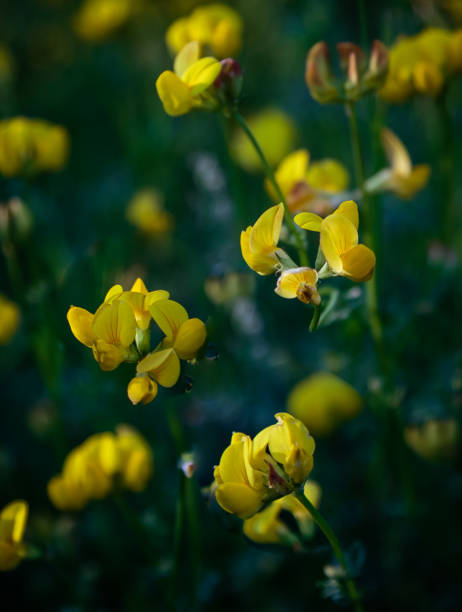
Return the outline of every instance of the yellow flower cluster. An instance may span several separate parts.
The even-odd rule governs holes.
[[[409,447],[418,455],[430,461],[452,459],[456,456],[458,448],[460,448],[460,429],[457,421],[453,418],[446,418],[442,419],[431,419],[419,425],[408,425],[404,431],[404,438]]]
[[[20,319],[20,312],[19,308],[15,303],[0,295],[0,345],[8,344],[18,328]]]
[[[298,420],[286,413],[279,413],[275,415],[277,423],[266,428],[257,434],[253,440],[249,436],[242,433],[233,433],[231,443],[222,454],[219,465],[215,467],[214,476],[217,485],[215,491],[216,500],[224,510],[244,518],[249,518],[258,512],[264,503],[287,495],[296,490],[307,478],[313,467],[313,455],[315,444],[306,427]]]
[[[14,569],[25,556],[27,551],[26,546],[23,542],[23,538],[28,516],[28,504],[22,500],[16,500],[7,505],[0,513],[0,571],[6,571]]]
[[[393,103],[401,103],[414,94],[420,94],[434,97],[439,94],[446,80],[453,74],[462,70],[462,30],[452,31],[439,28],[427,28],[415,36],[401,37],[389,51],[389,70],[387,78],[383,87],[379,93],[382,98]]]
[[[131,223],[143,233],[149,236],[155,236],[167,233],[171,230],[174,221],[172,215],[164,209],[161,195],[155,189],[149,188],[138,190],[129,203],[126,210],[126,216],[129,222]]]
[[[17,117],[0,121],[0,173],[7,177],[15,176],[25,172],[58,171],[66,164],[69,152],[69,136],[67,130],[62,126],[53,124],[43,120],[36,120],[23,117]]]
[[[318,372],[297,383],[288,396],[287,405],[289,412],[304,423],[314,435],[321,436],[330,434],[345,422],[354,418],[359,414],[363,406],[363,399],[352,386],[333,374],[326,372]]]
[[[239,14],[229,6],[216,3],[197,8],[188,16],[177,20],[171,24],[166,33],[166,43],[173,54],[178,53],[188,42],[197,41],[210,48],[211,52],[218,58],[224,58],[235,55],[239,52],[242,42],[242,33],[243,25]]]
[[[151,402],[157,394],[158,386],[171,387],[177,382],[180,375],[180,360],[193,360],[206,340],[206,329],[204,323],[196,318],[190,319],[187,312],[182,305],[170,299],[168,291],[158,290],[149,292],[141,279],[137,279],[129,291],[124,291],[121,285],[115,285],[107,293],[104,302],[94,314],[82,308],[72,306],[69,310],[67,316],[72,332],[77,339],[92,350],[95,359],[103,370],[108,371],[114,370],[123,362],[137,363],[137,376],[128,384],[128,395],[133,404]],[[151,319],[156,323],[165,336],[153,352],[150,352],[150,327]]]
[[[98,41],[103,39],[111,34],[127,21],[137,7],[137,0],[84,0],[78,11],[74,17],[73,26],[76,33],[83,39],[94,42]]]
[[[344,276],[356,282],[368,281],[372,276],[375,265],[375,255],[367,246],[358,243],[358,230],[359,218],[357,204],[352,201],[345,201],[334,212],[323,219],[314,213],[306,212],[298,214],[294,221],[303,229],[320,232],[320,247],[325,263],[317,270],[307,267],[297,267],[284,250],[278,247],[284,213],[283,205],[279,204],[268,209],[259,218],[254,225],[241,232],[241,250],[243,258],[251,269],[261,275],[268,275],[274,272],[280,273],[275,291],[282,297],[289,299],[297,298],[304,303],[312,303],[316,306],[320,304],[320,298],[317,288],[318,279],[333,276]]]
[[[136,492],[143,491],[153,474],[153,457],[151,448],[143,437],[132,427],[125,425],[119,425],[115,434],[108,432],[92,435],[80,445],[71,451],[65,460],[61,474],[55,476],[49,481],[47,489],[50,500],[59,510],[81,510],[90,500],[105,498],[116,487],[122,487]]]
[[[345,166],[335,159],[326,159],[310,163],[310,155],[307,149],[300,149],[291,153],[280,162],[275,172],[275,178],[283,194],[292,213],[303,211],[310,211],[325,215],[333,209],[328,196],[342,192],[348,187],[349,175]],[[272,184],[266,178],[265,187],[272,200],[279,201]]]
[[[243,526],[243,531],[248,538],[257,543],[282,544],[297,546],[299,539],[281,518],[283,512],[291,514],[295,521],[303,539],[311,538],[314,532],[315,524],[310,513],[300,501],[292,493],[270,503],[266,508],[244,521]],[[304,494],[315,507],[319,505],[321,494],[321,487],[315,481],[307,481],[304,487]]]
[[[192,41],[183,47],[174,60],[174,71],[163,71],[156,81],[157,92],[167,114],[174,116],[186,114],[194,108],[206,108],[212,110],[216,109],[218,103],[212,87],[220,72],[222,67],[219,61],[213,57],[201,57],[200,43],[196,41]]]

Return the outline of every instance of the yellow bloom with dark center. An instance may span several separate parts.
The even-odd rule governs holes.
[[[228,6],[216,3],[197,8],[189,16],[181,18],[172,23],[166,34],[167,45],[173,53],[177,53],[188,43],[195,40],[209,47],[214,55],[220,59],[236,55],[242,45],[242,20],[236,11]]]
[[[356,203],[352,201],[345,201],[332,214],[323,219],[314,213],[306,212],[298,214],[294,219],[297,224],[304,229],[320,232],[320,247],[328,265],[333,274],[339,276],[344,276],[358,282],[369,280],[372,276],[375,265],[375,255],[369,248],[362,244],[358,244],[359,240],[358,235],[359,215]]]
[[[216,104],[213,95],[209,95],[207,90],[211,87],[221,71],[221,63],[213,57],[206,57],[200,58],[200,45],[196,40],[187,44],[176,57],[174,63],[174,71],[164,71],[158,78],[156,82],[156,88],[165,110],[170,116],[177,116],[185,114],[194,108],[215,108]]]
[[[100,41],[111,34],[127,21],[134,11],[137,4],[136,0],[84,0],[74,18],[73,23],[74,29],[81,38],[93,42]]]
[[[315,524],[310,513],[293,493],[272,502],[264,509],[244,521],[243,530],[246,536],[253,541],[259,543],[266,543],[294,545],[298,543],[298,538],[281,518],[283,512],[289,513],[293,516],[304,539],[311,537],[314,532]],[[304,494],[315,507],[319,505],[321,494],[321,487],[313,481],[307,481],[304,488]]]
[[[8,344],[16,332],[18,328],[20,320],[20,312],[19,308],[16,304],[0,294],[0,345]]]
[[[288,114],[277,108],[269,107],[247,118],[247,123],[259,144],[269,164],[274,168],[291,150],[295,141],[296,131],[296,126]],[[233,134],[230,146],[231,153],[236,162],[250,172],[260,172],[262,168],[261,161],[253,146],[249,141],[247,137],[240,129]]]
[[[23,538],[26,526],[28,514],[28,504],[22,500],[16,500],[7,505],[0,513],[0,571],[6,571],[14,569],[26,555],[26,547],[23,542]]]
[[[282,497],[295,490],[308,476],[313,466],[314,441],[304,425],[287,413],[279,413],[275,415],[277,423],[261,431],[253,440],[243,433],[234,433],[230,444],[222,454],[219,465],[215,467],[214,476],[216,483],[215,495],[218,503],[227,512],[236,514],[242,518],[248,518],[254,515],[266,501]]]
[[[460,434],[458,422],[453,418],[447,418],[445,419],[431,419],[419,425],[408,425],[404,430],[404,438],[409,447],[417,454],[427,460],[446,460],[454,458],[460,445]]]
[[[315,305],[319,305],[321,301],[317,288],[318,275],[315,269],[305,267],[301,267],[284,270],[281,274],[278,279],[275,291],[278,295],[284,298],[291,299],[297,298],[302,302],[306,304],[311,303]]]
[[[173,217],[170,213],[164,210],[160,194],[154,189],[147,188],[138,191],[131,200],[128,205],[126,211],[127,220],[145,234],[150,236],[154,236],[167,233],[171,230],[174,222]]]
[[[280,267],[280,262],[277,254],[283,252],[277,245],[279,240],[284,214],[284,208],[282,203],[266,210],[258,219],[253,226],[249,226],[246,230],[241,232],[240,242],[242,255],[248,266],[260,275],[267,275],[272,273]]]
[[[330,434],[345,422],[354,418],[360,413],[363,407],[363,400],[359,393],[349,384],[333,374],[326,372],[319,372],[312,375],[296,384],[289,394],[287,402],[288,411],[305,424],[314,435],[321,436]]]

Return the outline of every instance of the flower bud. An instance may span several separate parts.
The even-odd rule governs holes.
[[[127,395],[133,405],[137,405],[139,403],[146,404],[151,402],[156,397],[158,390],[157,383],[151,379],[146,375],[138,375],[129,382],[127,389]]]
[[[34,222],[32,214],[30,210],[24,202],[20,198],[14,197],[4,204],[0,205],[0,240],[24,241],[30,234]]]
[[[382,42],[378,40],[374,40],[370,57],[367,73],[365,74],[364,81],[374,88],[378,88],[382,86],[386,78],[388,70],[389,63],[388,50]]]
[[[243,81],[243,74],[240,64],[235,59],[227,58],[220,61],[222,68],[217,78],[214,83],[214,87],[218,90],[220,96],[226,105],[233,104],[237,99],[241,93]]]
[[[336,102],[340,101],[339,94],[335,86],[330,60],[330,54],[326,43],[323,41],[314,45],[310,50],[307,56],[306,64],[305,77],[306,82],[312,96],[320,103]]]

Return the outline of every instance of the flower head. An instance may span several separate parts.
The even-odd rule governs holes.
[[[314,269],[306,267],[300,267],[298,268],[286,269],[281,274],[278,279],[275,291],[279,296],[289,299],[297,298],[302,302],[306,304],[311,303],[315,305],[319,305],[321,301],[320,295],[317,290],[318,273]]]
[[[295,222],[304,229],[320,232],[320,247],[330,269],[334,275],[343,276],[359,282],[369,280],[373,273],[375,265],[375,255],[369,248],[362,244],[358,244],[358,233],[359,217],[357,205],[352,201],[345,201],[332,214],[323,219],[316,214],[307,212],[298,214],[295,218]]]
[[[215,108],[217,103],[208,91],[218,76],[221,70],[221,65],[218,60],[213,57],[206,57],[200,58],[200,44],[196,41],[192,41],[184,46],[174,60],[174,71],[164,71],[158,78],[156,82],[157,92],[167,114],[177,116],[185,114],[194,108]]]
[[[84,0],[74,18],[73,23],[74,29],[81,38],[88,41],[95,42],[102,40],[111,34],[127,21],[136,7],[136,1],[130,0]]]
[[[241,238],[240,242],[242,255],[248,266],[260,275],[267,275],[273,273],[280,265],[277,253],[282,250],[277,247],[281,230],[284,213],[284,208],[282,203],[266,210],[258,219],[253,226],[249,226],[246,230],[241,232]]]
[[[172,215],[163,209],[162,199],[159,193],[155,189],[146,188],[138,191],[129,202],[126,211],[126,216],[129,222],[139,229],[143,233],[149,236],[155,236],[167,233],[171,230],[174,221]]]
[[[445,419],[431,419],[419,425],[408,425],[404,431],[404,437],[407,444],[415,453],[428,460],[432,461],[437,460],[452,459],[456,454],[460,441],[460,432],[458,422],[453,418],[447,418]]]
[[[6,571],[14,569],[26,555],[26,547],[23,542],[23,538],[28,516],[28,503],[22,500],[16,500],[4,507],[0,514],[0,571]]]

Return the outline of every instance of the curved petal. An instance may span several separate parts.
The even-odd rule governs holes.
[[[130,305],[124,301],[117,300],[109,304],[105,304],[98,311],[93,319],[92,328],[94,334],[98,339],[102,339],[109,344],[118,345],[127,348],[134,340],[136,332],[136,323],[134,314]]]
[[[369,280],[373,273],[376,261],[374,252],[365,245],[360,244],[343,254],[341,257],[343,265],[343,274],[358,282]]]
[[[83,308],[71,306],[67,314],[67,318],[72,332],[76,339],[87,347],[91,347],[95,340],[95,336],[92,330],[92,326],[94,315]]]
[[[22,542],[22,540],[26,525],[28,514],[28,503],[22,500],[16,500],[5,507],[0,514],[0,522],[2,526],[2,538],[11,540],[16,543]]]
[[[283,298],[292,299],[298,297],[298,292],[301,284],[305,284],[309,286],[315,287],[318,279],[318,275],[316,270],[306,267],[300,267],[286,270],[282,273],[278,280],[275,292]]]
[[[409,155],[403,143],[391,130],[384,128],[381,133],[382,144],[385,150],[386,156],[393,171],[406,176],[410,174],[412,167],[412,163]]]
[[[155,351],[149,354],[137,364],[137,373],[145,373],[149,372],[156,381],[161,385],[168,388],[174,386],[178,379],[180,374],[180,364],[179,359],[172,347],[158,351]]]
[[[259,493],[247,485],[239,483],[226,482],[223,484],[219,485],[215,493],[218,504],[226,511],[237,515],[241,518],[248,518],[258,511],[262,504],[262,499]]]
[[[123,287],[119,284],[115,284],[117,285],[112,286],[106,294],[105,299],[104,297],[104,302],[111,302],[123,292]]]
[[[184,322],[188,320],[188,314],[185,308],[177,302],[172,300],[159,300],[149,305],[149,310],[153,319],[166,336],[167,340],[172,341],[174,340],[179,329]]]
[[[298,182],[306,179],[310,155],[307,149],[299,149],[285,157],[279,165],[275,173],[275,179],[286,197],[294,185]],[[269,182],[268,182],[272,195],[274,190]],[[274,199],[277,199],[275,195],[274,193]]]
[[[177,55],[174,61],[174,73],[181,78],[189,67],[199,60],[200,56],[200,44],[196,39],[186,44]]]
[[[261,253],[266,253],[274,251],[278,243],[284,214],[284,208],[282,203],[266,210],[258,219],[255,223],[249,235],[249,247],[252,252],[256,254]]]
[[[213,84],[220,72],[222,67],[219,61],[212,57],[204,57],[192,64],[182,75],[182,79],[190,89],[192,96],[196,96]]]
[[[148,292],[145,284],[142,279],[138,277],[133,284],[130,290],[132,292],[142,293],[142,294],[146,295]]]
[[[323,219],[318,215],[314,213],[308,212],[304,212],[296,215],[294,218],[295,223],[301,227],[302,229],[319,232],[321,231],[321,226]]]
[[[191,110],[193,103],[193,98],[190,89],[187,84],[182,81],[176,74],[170,71],[164,71],[158,78],[156,82],[156,88],[160,99],[164,107],[165,112],[172,116],[177,116],[185,114]]]
[[[340,256],[348,251],[358,244],[358,233],[356,228],[348,218],[340,214],[333,214],[326,217],[322,223],[321,231],[320,246],[329,265],[336,274],[341,273],[343,266]]]
[[[180,359],[189,360],[194,358],[204,343],[206,338],[206,328],[204,323],[198,318],[192,318],[184,322],[179,329],[174,344],[174,349]]]
[[[359,219],[358,206],[354,201],[350,200],[344,202],[340,204],[333,214],[340,214],[349,219],[356,229],[358,228],[359,224]]]

